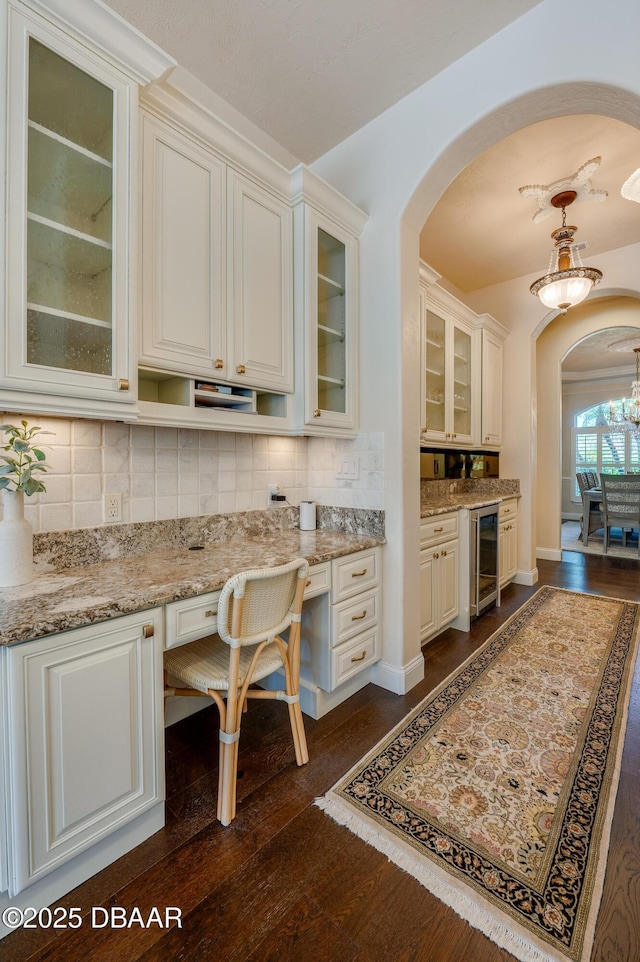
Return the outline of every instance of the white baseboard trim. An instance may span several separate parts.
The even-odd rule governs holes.
[[[377,662],[371,669],[371,681],[375,684],[397,694],[405,694],[424,679],[424,656],[420,654],[405,666],[397,666],[381,661]]]
[[[562,560],[562,549],[555,549],[538,547],[536,550],[536,557],[543,560],[558,561]]]
[[[529,586],[535,585],[539,579],[539,575],[537,567],[530,570],[518,570],[512,581],[518,584]]]

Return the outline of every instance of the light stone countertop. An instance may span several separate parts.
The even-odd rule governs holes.
[[[282,564],[301,556],[313,565],[384,543],[384,538],[323,529],[308,531],[294,529],[207,543],[200,551],[184,547],[90,564],[37,574],[32,582],[23,586],[0,589],[0,645],[8,645],[127,614],[219,589],[231,575],[250,568]]]
[[[521,498],[520,494],[509,493],[501,495],[495,494],[482,496],[478,495],[474,497],[468,494],[452,495],[447,499],[438,500],[434,499],[422,502],[420,515],[422,519],[463,509],[471,510],[514,498]]]

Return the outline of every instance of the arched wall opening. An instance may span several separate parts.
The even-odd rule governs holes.
[[[613,295],[605,290],[599,296],[593,297],[566,314],[552,317],[535,339],[538,412],[536,447],[544,456],[539,456],[536,480],[536,491],[539,504],[544,504],[545,510],[538,510],[536,530],[537,557],[561,561],[561,527],[563,497],[563,478],[565,488],[571,481],[568,473],[569,453],[563,449],[563,401],[562,362],[569,352],[585,339],[596,333],[612,328],[627,329],[630,337],[637,333],[640,341],[640,294]],[[627,395],[630,378],[625,378]]]

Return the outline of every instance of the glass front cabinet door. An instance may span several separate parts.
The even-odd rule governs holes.
[[[302,204],[295,211],[298,246],[303,236],[304,264],[298,275],[297,303],[305,315],[305,347],[299,372],[304,379],[304,433],[333,434],[344,432],[353,434],[357,431],[358,411],[358,359],[357,238],[336,224],[324,218],[310,206]]]
[[[132,82],[113,67],[50,25],[10,7],[9,29],[8,152],[8,291],[3,388],[73,398],[76,411],[95,408],[96,401],[131,403],[135,399],[132,382],[132,356],[128,334],[129,306],[128,227],[130,208],[129,161]]]
[[[442,316],[427,304],[423,311],[423,386],[422,437],[427,440],[439,441],[451,444],[471,443],[473,439],[472,404],[472,367],[473,331],[451,317]]]

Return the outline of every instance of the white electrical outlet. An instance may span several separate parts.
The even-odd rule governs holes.
[[[267,490],[267,501],[268,507],[273,506],[279,502],[272,501],[272,495],[280,495],[280,486],[277,484],[269,484]]]
[[[104,504],[105,522],[118,522],[122,521],[122,493],[115,493],[113,494],[105,494],[104,499]]]

